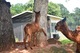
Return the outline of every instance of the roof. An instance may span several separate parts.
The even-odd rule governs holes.
[[[48,14],[49,17],[55,17],[53,18],[63,19],[61,17],[50,15]]]
[[[25,11],[23,12],[13,16],[12,17],[13,22],[20,22],[31,21],[32,17],[32,13],[34,12],[31,11]],[[61,19],[61,17],[50,15],[48,13],[47,17],[49,17],[50,19],[50,17],[54,18]]]
[[[24,12],[17,14],[11,17],[14,18],[18,16],[22,15],[26,13],[31,13],[32,14],[34,12],[30,11],[24,11]]]
[[[30,11],[25,11],[16,15],[12,16],[12,18],[19,16],[25,13],[31,13],[32,14],[34,12]],[[46,16],[58,18],[61,19],[61,17],[50,15],[49,14]]]

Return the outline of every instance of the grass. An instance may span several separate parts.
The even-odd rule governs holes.
[[[18,38],[15,38],[15,42],[18,42],[19,41]]]
[[[72,43],[74,41],[72,41],[68,39],[61,40],[61,43],[64,44]]]

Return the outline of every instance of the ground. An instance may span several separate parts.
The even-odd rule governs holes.
[[[4,51],[0,52],[1,53],[75,53],[76,47],[74,43],[70,43],[65,45],[55,43],[53,44],[48,44],[47,46],[41,47],[33,47],[33,50],[30,49],[26,50],[28,49],[24,49],[24,45],[22,44],[16,44],[16,48],[15,48],[12,50],[8,51]],[[51,40],[52,40],[52,39],[51,38]]]

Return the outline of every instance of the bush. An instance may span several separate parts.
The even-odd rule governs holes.
[[[39,49],[34,53],[52,53],[48,50],[50,49],[45,49],[41,48]]]
[[[63,48],[62,47],[58,48],[54,46],[50,48],[51,53],[67,53],[67,51]]]
[[[54,46],[53,46],[49,49],[44,49],[42,48],[36,51],[35,53],[68,53],[65,49],[61,47],[59,48],[58,48]]]

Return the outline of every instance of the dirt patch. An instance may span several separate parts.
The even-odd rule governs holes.
[[[66,48],[58,45],[52,44],[51,44],[47,46],[42,48],[40,47],[33,47],[33,50],[29,49],[27,50],[23,48],[25,47],[19,46],[17,47],[19,48],[15,48],[14,50],[7,51],[4,51],[0,52],[1,53],[74,53],[74,51],[70,48]]]
[[[64,45],[60,44],[61,45],[57,44],[48,44],[47,46],[43,47],[33,47],[33,49],[32,51],[29,47],[27,51],[27,49],[24,49],[24,47],[23,43],[18,43],[16,44],[14,49],[9,51],[4,51],[0,52],[1,53],[75,53],[75,47],[74,43],[72,43]]]

